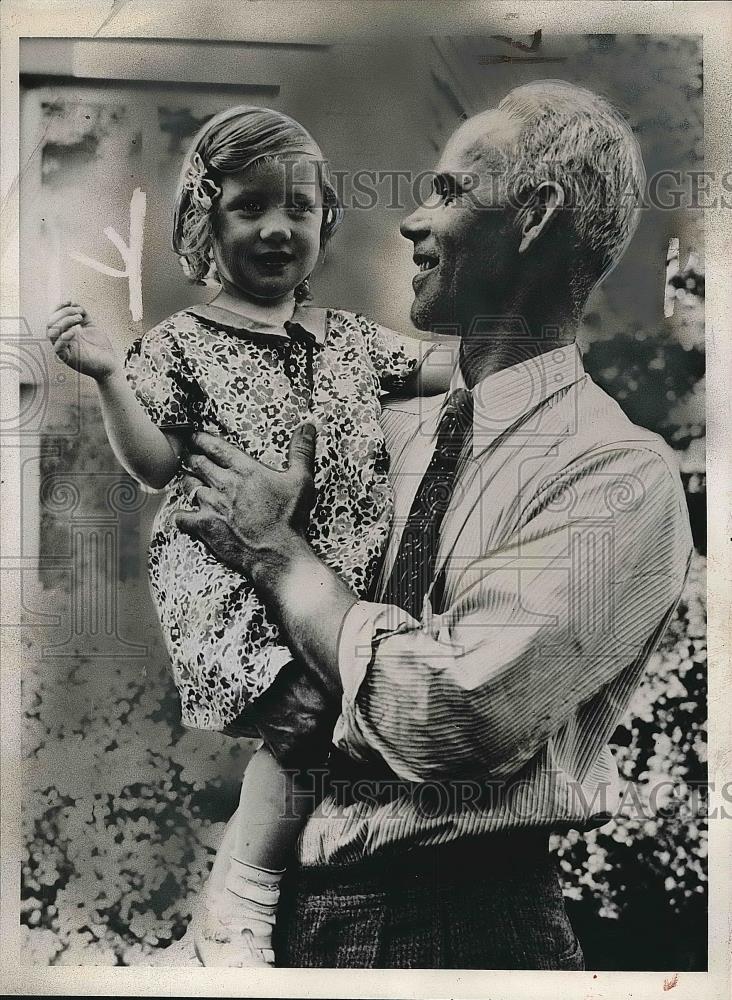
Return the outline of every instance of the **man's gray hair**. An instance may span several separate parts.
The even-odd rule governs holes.
[[[506,181],[508,193],[522,205],[530,191],[543,181],[555,181],[563,187],[566,202],[573,212],[574,226],[581,248],[590,254],[587,277],[593,285],[608,273],[621,257],[638,224],[646,177],[640,148],[627,122],[607,100],[585,89],[561,80],[540,80],[518,87],[505,96],[497,107],[522,122],[521,135],[510,156]]]

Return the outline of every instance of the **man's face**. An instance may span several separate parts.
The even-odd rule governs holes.
[[[414,242],[414,258],[420,269],[413,281],[415,296],[411,311],[412,322],[419,328],[456,327],[454,332],[465,336],[477,317],[502,315],[514,284],[520,234],[513,224],[514,212],[504,201],[500,182],[505,163],[500,154],[519,136],[519,124],[505,114],[494,110],[486,112],[465,122],[451,137],[437,166],[433,195],[401,224],[402,235]]]

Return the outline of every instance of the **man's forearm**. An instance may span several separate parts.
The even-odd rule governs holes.
[[[338,647],[342,623],[347,613],[357,601],[356,595],[317,556],[307,542],[300,535],[294,534],[285,540],[277,553],[266,554],[253,568],[252,577],[255,587],[271,615],[278,623],[293,653],[303,661],[330,697],[340,700],[342,687],[338,665]]]

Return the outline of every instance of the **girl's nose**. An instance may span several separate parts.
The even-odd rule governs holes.
[[[266,215],[262,222],[260,230],[260,238],[264,241],[275,239],[279,239],[285,241],[291,239],[292,233],[290,224],[288,218],[284,213],[276,212],[271,212]]]

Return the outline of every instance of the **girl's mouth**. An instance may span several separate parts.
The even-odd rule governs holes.
[[[269,251],[257,255],[256,259],[259,264],[267,268],[277,269],[285,266],[290,263],[295,259],[293,254],[287,251]]]

